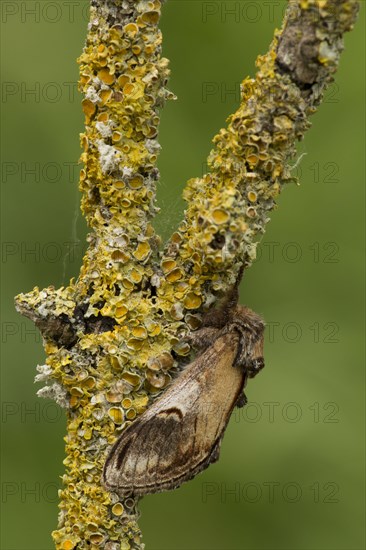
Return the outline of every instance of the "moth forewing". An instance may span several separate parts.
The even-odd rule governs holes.
[[[178,378],[154,404],[138,419],[124,431],[113,447],[107,459],[103,473],[103,480],[107,488],[123,495],[128,494],[142,495],[175,488],[193,477],[217,459],[221,440],[233,409],[242,390],[246,376],[244,369],[234,367],[240,336],[235,330],[218,337],[208,349],[189,364]]]

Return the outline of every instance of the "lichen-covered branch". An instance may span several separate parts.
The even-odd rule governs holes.
[[[343,34],[352,28],[358,13],[358,2],[351,0],[296,0],[289,3],[282,29],[276,33],[268,53],[257,58],[258,71],[255,79],[247,78],[241,84],[242,102],[237,111],[229,117],[227,128],[220,131],[213,140],[214,146],[208,159],[209,172],[201,178],[190,179],[185,190],[185,197],[188,203],[185,218],[165,248],[163,263],[182,273],[180,281],[189,284],[194,303],[211,304],[214,294],[227,290],[233,282],[241,264],[249,266],[255,258],[257,242],[265,230],[269,212],[274,208],[276,198],[286,183],[293,180],[288,163],[296,154],[296,142],[302,139],[310,124],[308,119],[321,101],[323,91],[333,79],[343,47]],[[161,292],[165,295],[169,281],[162,277]]]
[[[309,126],[308,118],[320,101],[324,87],[330,82],[337,67],[344,32],[351,29],[359,7],[355,0],[297,0],[289,6],[282,31],[278,31],[268,54],[257,59],[258,71],[256,79],[245,79],[242,85],[242,102],[237,112],[229,118],[228,128],[217,135],[209,159],[210,172],[202,178],[190,180],[185,191],[188,207],[184,219],[161,253],[151,222],[156,211],[155,188],[159,175],[156,165],[159,145],[156,139],[159,120],[158,111],[166,99],[174,97],[167,89],[168,61],[161,56],[161,34],[158,28],[161,7],[159,0],[91,0],[91,14],[86,45],[80,60],[80,89],[84,95],[85,133],[81,136],[84,168],[81,172],[82,210],[91,229],[88,248],[79,277],[60,289],[48,288],[19,295],[16,300],[17,309],[35,322],[43,336],[47,358],[36,379],[47,383],[38,394],[53,398],[66,409],[67,425],[65,471],[61,493],[59,525],[53,536],[57,549],[65,550],[103,547],[109,550],[142,548],[135,499],[121,500],[117,494],[107,492],[101,484],[101,473],[108,451],[120,433],[178,373],[182,358],[190,352],[189,344],[182,342],[182,335],[199,327],[202,312],[232,285],[241,265],[249,266],[255,255],[256,241],[263,231],[276,197],[285,183],[290,180],[288,161],[295,156],[295,144]]]

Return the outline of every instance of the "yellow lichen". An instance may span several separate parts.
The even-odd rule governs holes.
[[[295,144],[309,126],[308,116],[314,112],[318,99],[307,95],[277,65],[278,46],[282,31],[278,31],[269,53],[257,59],[258,72],[255,79],[244,79],[241,88],[242,101],[224,129],[215,136],[208,160],[208,174],[189,180],[184,195],[188,203],[185,218],[161,252],[151,221],[156,211],[155,186],[159,176],[156,166],[159,147],[156,140],[159,122],[158,110],[165,100],[174,97],[165,87],[169,74],[168,61],[161,56],[161,34],[157,26],[160,14],[160,1],[109,0],[92,2],[87,42],[80,58],[80,91],[85,95],[82,104],[86,126],[81,138],[83,168],[80,175],[82,210],[90,229],[89,244],[78,279],[59,289],[34,290],[17,298],[17,309],[37,321],[43,335],[47,361],[40,369],[40,378],[50,380],[42,395],[52,396],[66,408],[67,424],[65,471],[60,497],[60,523],[53,535],[57,550],[99,548],[141,550],[141,536],[133,510],[136,503],[131,497],[122,501],[117,494],[106,492],[100,480],[108,451],[122,430],[147,408],[150,395],[159,394],[177,373],[178,359],[190,353],[190,347],[180,336],[201,326],[203,313],[217,296],[231,288],[241,264],[248,266],[255,259],[255,241],[263,232],[276,199],[284,184],[292,179],[287,163],[295,154]],[[341,33],[351,27],[355,17],[354,0],[341,0],[335,13],[329,0],[296,0],[297,7],[307,13],[317,7],[320,11],[318,59],[322,70],[320,86],[329,81],[337,65]]]

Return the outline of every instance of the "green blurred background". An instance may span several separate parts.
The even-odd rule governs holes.
[[[364,549],[364,242],[364,47],[365,9],[354,31],[346,36],[346,47],[336,79],[298,152],[305,154],[296,170],[302,186],[290,186],[285,190],[263,240],[257,262],[246,272],[240,300],[262,314],[268,323],[266,338],[266,369],[246,390],[251,405],[233,416],[224,439],[220,461],[178,491],[150,496],[141,501],[141,524],[148,550],[355,550]],[[16,314],[12,299],[17,293],[52,284],[59,286],[78,274],[87,231],[79,212],[78,174],[79,134],[83,129],[81,98],[76,90],[78,70],[75,60],[82,50],[86,32],[88,8],[86,0],[42,2],[1,1],[2,33],[2,319],[2,511],[1,548],[5,550],[51,550],[50,533],[57,525],[57,489],[62,469],[65,416],[53,403],[36,398],[35,365],[45,362],[41,341],[31,323]],[[255,56],[266,51],[275,27],[280,25],[285,2],[274,1],[211,2],[171,0],[163,7],[164,55],[170,59],[172,72],[170,87],[179,99],[166,105],[162,114],[159,199],[162,209],[155,226],[167,237],[178,223],[184,206],[180,197],[186,179],[203,173],[211,139],[238,104],[238,84],[245,75],[254,75]]]

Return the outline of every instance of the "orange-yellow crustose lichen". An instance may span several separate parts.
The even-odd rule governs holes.
[[[183,193],[188,205],[184,220],[166,246],[162,260],[158,292],[163,296],[168,292],[185,311],[200,304],[212,304],[215,293],[225,291],[234,281],[242,261],[248,267],[256,257],[256,245],[265,230],[269,212],[275,207],[275,200],[286,182],[294,181],[288,163],[296,154],[296,142],[302,139],[310,124],[308,119],[320,102],[325,85],[330,82],[337,67],[340,53],[339,38],[347,30],[351,29],[356,17],[358,7],[356,2],[346,0],[335,5],[333,0],[302,0],[290,4],[284,23],[284,27],[296,18],[307,17],[310,25],[317,20],[316,37],[319,43],[316,61],[324,66],[317,83],[312,87],[299,87],[290,74],[281,70],[277,61],[279,43],[283,30],[277,32],[269,52],[257,59],[258,72],[255,79],[247,78],[241,84],[241,104],[237,111],[228,118],[228,128],[220,130],[213,140],[214,147],[208,158],[209,173],[200,178],[191,179]],[[165,269],[169,262],[180,272],[179,282],[172,281]],[[183,289],[184,282],[188,287]],[[183,292],[182,298],[177,297]]]
[[[46,365],[39,368],[38,380],[47,380],[47,385],[40,393],[54,398],[67,409],[68,421],[66,443],[65,471],[61,493],[59,528],[52,534],[58,549],[103,547],[109,550],[141,548],[141,535],[136,523],[135,502],[131,499],[122,503],[117,495],[106,492],[101,485],[101,474],[107,451],[122,429],[148,406],[148,394],[160,392],[170,380],[169,370],[176,364],[169,352],[170,345],[156,318],[157,305],[152,303],[149,281],[153,273],[148,260],[157,253],[158,240],[149,221],[157,210],[154,204],[156,181],[159,175],[155,165],[160,146],[156,140],[159,121],[158,110],[166,99],[174,96],[165,88],[168,77],[168,61],[161,56],[161,34],[157,27],[160,11],[160,1],[131,1],[107,0],[92,5],[87,43],[80,58],[80,89],[84,95],[82,106],[85,116],[86,131],[81,136],[83,168],[81,172],[82,210],[93,232],[89,237],[90,245],[85,257],[79,279],[66,288],[38,290],[18,298],[18,307],[34,311],[45,320],[51,315],[72,319],[73,341],[65,345],[67,334],[62,338],[45,335],[45,347],[48,354]],[[156,370],[147,369],[146,365],[152,356],[157,366],[162,353],[168,353],[171,360]]]
[[[188,206],[185,217],[161,254],[151,221],[155,213],[155,185],[159,175],[156,165],[159,145],[156,139],[159,121],[158,110],[166,100],[175,96],[165,88],[168,77],[168,61],[161,56],[161,34],[157,27],[161,8],[159,0],[93,0],[86,47],[80,58],[80,89],[84,96],[85,131],[81,138],[83,168],[81,172],[82,210],[92,231],[79,278],[66,287],[38,290],[17,297],[17,309],[35,321],[42,333],[47,357],[46,365],[39,367],[37,380],[47,382],[39,394],[53,399],[66,408],[67,424],[65,471],[60,497],[59,527],[53,534],[57,550],[87,549],[126,550],[143,548],[134,498],[121,499],[117,494],[106,492],[101,483],[101,474],[108,451],[122,430],[147,408],[150,397],[162,391],[176,374],[180,358],[190,354],[190,347],[180,336],[201,326],[202,312],[215,302],[217,293],[228,290],[242,262],[249,265],[255,256],[256,239],[262,234],[275,200],[283,185],[291,179],[287,162],[295,154],[294,143],[303,136],[309,124],[307,119],[321,98],[307,96],[277,64],[278,46],[282,31],[278,33],[268,54],[258,59],[257,78],[243,80],[241,106],[214,139],[215,147],[209,157],[209,174],[189,181],[185,193]],[[306,14],[316,6],[324,23],[317,28],[319,42],[318,61],[325,70],[320,87],[329,80],[337,65],[341,34],[350,28],[355,17],[355,0],[340,0],[336,14],[329,0],[297,0],[296,6]]]

